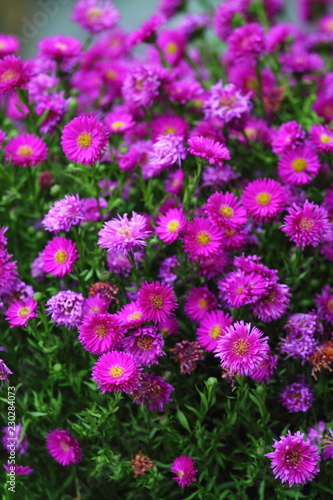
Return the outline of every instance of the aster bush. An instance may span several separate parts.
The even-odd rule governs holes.
[[[329,0],[297,0],[299,23],[282,22],[287,0],[226,0],[218,5],[205,0],[200,13],[192,14],[192,0],[160,0],[152,16],[133,32],[125,32],[117,8],[108,0],[78,0],[73,7],[72,19],[87,33],[84,41],[62,34],[40,40],[34,60],[22,61],[17,37],[0,33],[0,291],[1,331],[0,354],[2,498],[67,500],[72,499],[178,500],[327,499],[333,497],[333,157],[333,17]],[[7,411],[15,412],[15,426],[10,426]],[[14,441],[14,462],[9,460],[11,437]],[[9,489],[11,476],[15,475],[15,494]],[[9,402],[8,391],[16,396]]]

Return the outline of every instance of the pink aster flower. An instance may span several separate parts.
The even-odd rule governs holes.
[[[13,164],[25,167],[31,166],[36,166],[47,158],[47,152],[48,150],[45,144],[39,137],[32,134],[22,134],[9,140],[5,148],[5,157],[8,162],[12,162]]]
[[[251,378],[258,383],[270,382],[271,379],[276,369],[278,360],[278,356],[269,354],[253,372],[252,371]]]
[[[125,305],[117,314],[119,320],[122,327],[126,330],[140,326],[144,322],[143,317],[143,312],[136,301],[134,301]]]
[[[312,481],[314,477],[319,471],[319,463],[320,459],[317,445],[312,443],[309,439],[304,439],[304,434],[298,431],[293,435],[289,430],[286,436],[281,436],[279,441],[275,440],[273,445],[274,451],[265,455],[272,459],[271,467],[276,478],[280,479],[282,483],[288,482],[290,488],[295,484],[304,484],[309,481]]]
[[[165,115],[161,115],[152,121],[150,125],[152,133],[151,137],[154,142],[158,136],[165,135],[165,136],[174,134],[181,136],[185,138],[187,134],[189,127],[188,122],[178,115],[167,114]]]
[[[145,216],[132,212],[132,217],[129,221],[127,214],[120,216],[118,213],[118,219],[113,219],[110,221],[106,222],[98,234],[99,235],[98,244],[101,248],[106,248],[110,250],[121,250],[125,253],[133,249],[142,248],[146,245],[145,239],[151,237],[152,231],[148,229],[148,220]]]
[[[244,323],[244,321],[239,321],[230,326],[225,328],[223,334],[217,341],[216,356],[220,358],[222,367],[226,368],[232,373],[237,373],[240,375],[247,375],[251,376],[253,373],[269,355],[270,349],[268,343],[268,337],[263,337],[263,333],[256,327],[251,325],[251,323]]]
[[[235,118],[239,118],[250,110],[251,106],[250,100],[251,92],[245,95],[240,92],[234,84],[228,84],[224,86],[220,80],[219,82],[212,86],[207,97],[204,102],[205,118],[221,118],[224,122],[228,122]]]
[[[217,35],[222,41],[227,42],[234,29],[233,23],[233,19],[235,15],[240,13],[243,14],[245,9],[242,0],[235,0],[231,2],[224,2],[219,5],[215,11],[213,21],[213,26],[215,31]]]
[[[265,52],[265,35],[263,27],[259,24],[255,23],[250,23],[239,27],[234,30],[228,39],[228,52],[230,53],[230,57],[234,58],[255,57]]]
[[[56,429],[46,434],[46,444],[48,451],[53,458],[59,463],[64,466],[76,464],[80,462],[82,458],[83,454],[79,442],[66,430],[62,430]]]
[[[284,152],[278,162],[278,174],[282,182],[288,185],[295,186],[302,185],[310,183],[317,174],[320,168],[320,164],[318,156],[311,146],[306,145]]]
[[[13,55],[9,55],[0,60],[0,95],[9,92],[11,92],[18,88],[25,88],[30,77],[31,76],[30,65],[28,62],[22,62],[20,58]]]
[[[6,319],[9,323],[11,329],[16,326],[26,327],[30,319],[39,315],[35,312],[38,304],[33,298],[28,298],[26,301],[16,300],[12,302],[6,312]]]
[[[281,125],[279,129],[272,134],[272,149],[275,154],[281,154],[288,150],[293,149],[297,147],[302,146],[305,136],[305,132],[302,128],[296,121],[290,121]]]
[[[231,325],[233,321],[230,315],[219,310],[211,311],[206,313],[203,319],[202,319],[196,332],[197,337],[198,341],[203,348],[208,352],[214,351],[217,346],[217,341],[223,334],[224,328]]]
[[[73,271],[75,262],[79,256],[76,248],[76,244],[69,240],[61,236],[57,236],[47,244],[43,252],[43,258],[44,270],[48,273],[52,274],[55,276],[63,276]]]
[[[249,183],[244,190],[242,196],[242,202],[249,215],[257,222],[261,222],[262,221],[267,222],[272,218],[277,216],[281,212],[282,212],[286,204],[286,198],[285,189],[276,181],[272,179],[258,179]]]
[[[210,164],[221,165],[224,160],[230,159],[230,154],[227,148],[221,143],[212,139],[206,138],[202,136],[193,137],[188,140],[189,147],[188,150],[193,155],[201,157],[209,161]]]
[[[178,306],[175,294],[173,289],[170,285],[162,283],[158,281],[150,283],[146,281],[141,285],[141,288],[138,292],[138,305],[143,312],[143,317],[145,321],[152,321],[156,323],[163,321],[169,317],[174,315],[174,311]]]
[[[189,293],[185,298],[184,312],[192,321],[200,322],[209,312],[214,310],[217,306],[217,300],[215,295],[205,286],[203,287],[192,287]]]
[[[232,193],[228,192],[224,194],[220,192],[216,192],[208,198],[207,203],[204,207],[204,209],[211,221],[221,227],[231,229],[237,229],[247,222],[246,212],[236,196]]]
[[[159,136],[154,144],[148,154],[148,161],[142,165],[142,172],[145,179],[147,179],[158,175],[165,169],[175,164],[181,165],[181,161],[186,158],[186,149],[184,145],[183,137],[175,134],[171,134],[166,136]]]
[[[179,30],[164,30],[158,34],[157,40],[157,44],[163,52],[165,56],[166,61],[172,66],[177,65],[183,56],[187,41],[187,40],[183,33]]]
[[[107,297],[103,296],[99,293],[95,293],[97,294],[90,296],[86,299],[85,299],[83,311],[84,316],[90,316],[94,314],[103,314],[108,312],[109,304],[110,306],[110,301]]]
[[[255,272],[244,273],[243,269],[239,269],[230,273],[218,282],[218,286],[226,303],[231,307],[239,307],[246,304],[250,304],[256,302],[266,296],[268,292],[269,281],[259,273]]]
[[[290,290],[288,286],[284,284],[277,283],[273,283],[268,286],[268,294],[258,300],[258,301],[251,304],[251,308],[255,317],[259,319],[264,322],[270,322],[274,320],[278,319],[285,313],[289,306],[290,300]]]
[[[150,411],[156,410],[163,411],[165,406],[171,399],[170,395],[174,388],[171,384],[167,383],[163,377],[157,376],[153,373],[143,373],[141,375],[139,387],[133,392],[134,402],[148,407]]]
[[[284,224],[280,226],[283,232],[289,237],[291,241],[295,242],[296,246],[302,246],[303,250],[305,246],[310,245],[316,247],[322,242],[328,239],[332,232],[332,225],[329,220],[327,211],[322,207],[306,200],[305,201],[303,207],[298,207],[295,203],[288,209],[289,215],[286,216],[284,220]]]
[[[19,51],[20,45],[18,38],[17,38],[13,36],[4,34],[0,34],[0,56],[1,58],[8,55],[11,55]]]
[[[333,154],[333,131],[327,125],[323,125],[319,124],[320,125],[313,125],[309,132],[309,138],[319,152],[326,153]]]
[[[106,130],[103,125],[93,117],[85,116],[80,116],[75,118],[65,125],[62,133],[61,142],[64,153],[71,161],[81,163],[84,165],[90,165],[95,163],[101,159],[107,147],[108,137]]]
[[[171,472],[177,476],[173,478],[182,488],[185,486],[190,486],[193,482],[197,481],[196,475],[198,471],[194,468],[195,466],[195,461],[190,457],[185,455],[181,455],[174,460],[171,468]]]
[[[4,469],[9,472],[12,471],[14,471],[15,475],[30,475],[34,470],[29,466],[11,465],[3,464]]]
[[[124,80],[122,87],[122,94],[125,101],[130,107],[150,106],[157,95],[161,82],[159,76],[152,66],[136,66],[130,70]]]
[[[49,211],[44,217],[42,224],[47,231],[57,233],[61,231],[65,231],[68,232],[72,226],[80,224],[84,217],[84,208],[83,203],[78,194],[74,195],[70,194],[71,195],[66,195],[64,199],[56,201]]]
[[[92,0],[80,0],[75,4],[72,16],[72,20],[77,23],[85,29],[94,34],[113,28],[120,18],[120,14],[119,12],[110,1]]]
[[[87,316],[79,326],[79,340],[85,349],[93,354],[99,355],[118,348],[123,336],[118,316],[106,313],[96,313],[89,316]]]
[[[134,331],[131,332],[129,337],[125,338],[123,341],[123,349],[134,357],[138,364],[144,366],[149,366],[158,363],[158,358],[166,354],[162,349],[164,345],[164,340],[162,336],[154,326],[143,326]]]
[[[6,365],[2,359],[0,359],[0,389],[1,389],[4,382],[9,380],[9,375],[13,374],[13,373]]]
[[[38,45],[39,50],[41,55],[46,57],[52,59],[59,61],[67,61],[75,57],[79,56],[82,48],[82,43],[78,39],[68,36],[61,35],[57,35],[50,38],[45,38],[40,41]]]
[[[111,351],[101,356],[93,367],[92,376],[97,383],[103,394],[106,392],[119,391],[130,393],[137,389],[140,384],[140,374],[141,368],[139,368],[133,356],[128,353],[116,351]]]
[[[326,284],[322,290],[320,294],[316,294],[315,302],[317,306],[318,312],[319,317],[327,321],[333,325],[333,295],[330,286]]]
[[[223,238],[223,235],[220,229],[208,219],[197,217],[192,221],[187,223],[185,230],[185,234],[183,237],[183,242],[184,250],[189,253],[192,259],[200,258],[204,257],[205,258],[217,255],[220,251]]]
[[[22,424],[18,423],[17,425],[13,424],[14,431],[12,427],[3,427],[2,430],[3,434],[2,439],[2,443],[5,449],[9,450],[15,446],[15,451],[22,455],[27,453],[28,447],[28,438],[25,432],[22,433]]]
[[[156,32],[165,21],[165,17],[159,13],[155,13],[137,29],[131,32],[128,36],[126,42],[126,46],[130,49],[144,42],[153,42],[156,38]]]
[[[280,398],[283,405],[290,413],[299,412],[305,412],[312,406],[313,400],[313,395],[310,387],[308,384],[301,382],[296,382],[284,388],[280,394]]]
[[[186,225],[186,218],[182,210],[176,209],[171,209],[167,211],[165,215],[158,217],[157,222],[157,226],[155,230],[157,234],[162,241],[166,243],[173,243],[177,239],[179,235],[184,229]]]
[[[55,322],[58,325],[65,325],[69,328],[74,327],[78,327],[82,321],[83,315],[83,309],[85,300],[82,294],[68,290],[60,292],[49,299],[46,304],[46,313],[51,316],[51,320]]]
[[[131,128],[135,125],[135,121],[133,121],[133,117],[131,114],[124,112],[111,112],[107,114],[104,120],[106,126],[110,134],[122,133]]]

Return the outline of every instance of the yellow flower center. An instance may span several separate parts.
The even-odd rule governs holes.
[[[151,349],[153,343],[153,339],[151,337],[147,336],[143,336],[143,337],[138,339],[137,344],[139,348],[145,351]]]
[[[126,124],[122,121],[117,121],[113,122],[111,126],[112,130],[116,131],[119,130],[123,129],[125,125]]]
[[[333,32],[333,20],[331,19],[330,19],[325,22],[325,27],[326,31]]]
[[[60,444],[63,450],[67,452],[68,451],[70,450],[70,446],[67,446],[69,445],[64,442],[62,441],[61,440]]]
[[[89,20],[93,22],[99,19],[103,16],[103,9],[102,9],[98,7],[92,7],[87,10],[87,16]]]
[[[292,161],[292,168],[297,172],[303,172],[307,167],[307,162],[306,160],[302,158],[299,158]]]
[[[7,82],[14,79],[18,78],[19,75],[18,72],[17,72],[13,70],[7,70],[1,75],[0,80],[3,82]]]
[[[77,138],[77,142],[80,147],[84,149],[87,149],[92,143],[92,138],[90,134],[88,133],[83,133]]]
[[[228,96],[226,95],[221,98],[219,102],[221,107],[228,107],[232,108],[237,101],[237,98],[234,96]]]
[[[207,300],[204,298],[200,298],[198,302],[199,307],[203,310],[206,309],[208,304],[207,305]]]
[[[225,235],[229,237],[231,237],[235,235],[235,230],[230,229],[226,228],[224,230]]]
[[[247,354],[249,351],[250,346],[248,341],[244,339],[238,339],[234,344],[232,348],[233,352],[238,356],[241,357]]]
[[[167,126],[164,131],[164,134],[163,135],[175,134],[176,133],[176,129],[175,128],[171,126]]]
[[[1,41],[0,42],[0,50],[4,49],[6,46],[5,42]]]
[[[223,217],[228,218],[232,218],[234,214],[234,211],[230,206],[226,205],[222,205],[220,208],[220,212]]]
[[[151,294],[150,299],[150,301],[152,306],[155,310],[159,310],[163,308],[164,302],[164,300],[162,296],[157,294]]]
[[[256,136],[256,130],[254,128],[250,127],[246,127],[244,130],[245,135],[250,139],[254,139]]]
[[[130,237],[132,232],[130,227],[126,226],[123,226],[119,228],[117,232],[117,235],[128,237]]]
[[[298,450],[294,450],[286,453],[286,462],[290,465],[294,467],[296,467],[299,465],[302,460],[301,454]]]
[[[101,325],[97,325],[94,329],[94,333],[96,337],[100,338],[104,338],[106,337],[108,333],[108,328],[103,324],[99,324]]]
[[[55,257],[55,262],[58,264],[63,264],[67,262],[68,258],[68,254],[65,250],[61,249],[63,250],[58,250],[55,254],[54,259]]]
[[[67,44],[59,42],[55,44],[55,47],[60,50],[63,51],[64,51],[68,48]]]
[[[179,477],[181,477],[185,474],[184,473],[183,471],[179,471],[176,475]]]
[[[299,224],[299,227],[305,231],[309,232],[312,228],[314,225],[314,221],[310,219],[304,218],[302,218]]]
[[[166,49],[166,53],[169,55],[174,55],[176,52],[177,54],[178,46],[175,42],[171,42],[167,44]]]
[[[333,139],[327,134],[324,133],[320,135],[320,142],[323,144],[327,144],[331,143]]]
[[[136,312],[129,314],[127,319],[130,321],[134,320],[138,320],[141,319],[142,315],[142,312],[138,311],[137,310]]]
[[[170,221],[167,225],[167,230],[171,233],[176,233],[179,229],[180,225],[178,221],[176,220],[172,220],[174,221]]]
[[[18,316],[22,318],[27,318],[30,313],[30,307],[24,306],[25,307],[21,307],[18,311]]]
[[[114,365],[109,371],[109,374],[114,378],[119,378],[123,375],[124,371],[124,369],[118,365]]]
[[[117,78],[118,74],[115,70],[111,69],[106,71],[106,77],[111,80],[115,80]]]
[[[263,206],[267,206],[270,202],[272,197],[269,193],[265,192],[260,192],[256,197],[256,201],[259,205]]]
[[[22,145],[24,146],[20,146],[17,151],[18,156],[22,157],[23,158],[31,157],[33,154],[33,148],[27,145]]]
[[[220,335],[221,331],[221,326],[219,325],[214,325],[216,326],[212,327],[209,333],[210,333],[210,337],[213,339],[215,339]]]
[[[243,293],[244,287],[245,286],[241,286],[237,288],[236,293],[237,295],[241,295]]]
[[[199,231],[196,236],[196,241],[199,246],[205,246],[209,244],[211,240],[211,238],[210,234],[206,231]]]

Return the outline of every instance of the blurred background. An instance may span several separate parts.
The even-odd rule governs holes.
[[[36,52],[36,47],[39,40],[59,33],[74,36],[82,40],[88,35],[80,27],[70,20],[71,14],[76,0],[0,0],[0,32],[18,36],[21,42],[21,54],[23,58],[33,57]],[[159,0],[113,0],[114,5],[120,10],[122,16],[120,23],[126,30],[131,31],[147,20],[157,7]],[[297,4],[297,0],[285,0],[286,18],[293,19]],[[188,0],[189,11],[196,12],[202,11],[206,0]],[[218,6],[222,0],[209,0],[209,5]]]

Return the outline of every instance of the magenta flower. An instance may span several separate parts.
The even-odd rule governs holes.
[[[10,305],[6,312],[6,319],[9,323],[11,329],[16,326],[26,327],[30,319],[39,315],[35,312],[38,304],[35,300],[31,297],[24,301],[22,300],[14,300]]]
[[[118,219],[113,219],[110,221],[106,222],[98,234],[99,236],[98,243],[101,248],[106,248],[110,250],[122,250],[122,252],[126,253],[131,250],[139,248],[143,248],[146,244],[145,239],[151,237],[152,231],[148,227],[148,219],[144,215],[140,215],[132,211],[132,217],[129,221],[127,214],[120,216],[118,213]]]
[[[122,309],[117,313],[118,318],[122,327],[126,330],[131,328],[135,328],[139,326],[144,322],[142,309],[138,306],[137,302],[131,302],[125,305],[124,305]]]
[[[117,315],[114,315],[106,313],[96,313],[89,316],[86,316],[82,323],[78,326],[79,334],[79,340],[85,349],[93,354],[101,355],[111,350],[117,349],[118,348],[123,337],[123,335]]]
[[[198,471],[194,468],[195,466],[195,461],[190,457],[185,455],[181,455],[174,460],[170,470],[177,476],[173,478],[182,488],[185,486],[190,486],[193,482],[197,481],[196,475]]]
[[[171,399],[170,395],[174,388],[171,384],[167,383],[163,377],[157,376],[155,374],[143,373],[140,379],[140,384],[138,388],[133,391],[134,402],[148,407],[150,411],[156,410],[163,411],[165,406]]]
[[[97,313],[102,314],[107,313],[110,304],[110,300],[106,297],[101,295],[100,293],[96,293],[95,295],[92,295],[85,299],[84,306],[84,316],[89,315],[89,316]]]
[[[61,35],[57,35],[51,38],[45,38],[40,41],[38,45],[39,50],[42,56],[59,61],[65,61],[74,57],[79,56],[82,48],[82,43],[78,39],[68,36]]]
[[[273,283],[269,285],[267,295],[265,295],[257,301],[251,304],[251,308],[255,317],[259,318],[262,322],[270,322],[279,318],[284,314],[289,306],[290,300],[290,291],[288,286],[284,284],[277,283]]]
[[[30,77],[31,77],[30,64],[27,62],[22,62],[20,58],[13,55],[9,55],[0,60],[0,95],[8,92],[12,92],[18,88],[25,88]]]
[[[278,356],[269,354],[253,372],[252,371],[251,378],[259,383],[270,382],[271,379],[276,369],[278,360]]]
[[[172,66],[176,66],[180,61],[183,56],[184,52],[187,42],[186,38],[181,30],[177,29],[178,30],[164,30],[159,33],[157,39],[157,44],[163,52],[165,56],[166,61]]]
[[[93,368],[92,377],[97,383],[103,394],[106,392],[119,391],[130,393],[137,389],[140,384],[140,370],[133,356],[128,353],[115,351],[111,351],[101,356],[95,364]]]
[[[309,132],[309,137],[312,143],[313,143],[317,150],[323,153],[327,153],[332,154],[333,152],[333,132],[329,126],[320,124],[318,125],[313,125]]]
[[[305,133],[301,126],[295,121],[290,121],[281,125],[279,129],[272,134],[272,149],[275,154],[282,154],[291,149],[302,146],[305,137]]]
[[[187,223],[185,230],[185,233],[182,239],[185,252],[188,252],[193,260],[200,257],[206,258],[211,257],[220,253],[221,246],[223,239],[223,235],[220,229],[208,219],[197,217],[192,221]]]
[[[245,274],[243,270],[239,269],[234,271],[225,276],[222,280],[218,282],[218,286],[227,304],[231,307],[239,307],[246,304],[254,303],[268,295],[269,281],[262,275],[256,272],[249,272]]]
[[[62,133],[61,142],[62,147],[65,154],[71,161],[88,165],[94,164],[101,159],[107,147],[108,141],[108,134],[102,123],[98,122],[94,117],[84,116],[78,116],[68,123],[65,126]]]
[[[72,16],[72,20],[77,23],[85,29],[94,34],[113,28],[120,18],[120,14],[119,12],[110,1],[92,0],[79,0],[75,5]]]
[[[265,52],[265,33],[263,28],[260,24],[254,23],[250,23],[236,28],[228,39],[228,42],[230,57],[235,58],[256,57]]]
[[[165,21],[165,17],[159,13],[155,13],[145,22],[137,29],[131,32],[128,36],[126,42],[126,47],[130,49],[144,42],[153,42],[156,38],[156,32]]]
[[[174,311],[178,306],[176,297],[173,289],[170,285],[162,283],[158,281],[150,283],[146,281],[141,286],[141,288],[138,292],[138,298],[137,303],[143,313],[143,317],[144,321],[152,321],[156,323],[163,321],[169,317],[174,315]]]
[[[238,229],[247,222],[247,217],[246,212],[236,196],[232,192],[227,192],[224,194],[220,192],[216,192],[208,198],[207,203],[203,208],[212,222],[222,227],[229,229]]]
[[[333,295],[331,291],[330,285],[325,285],[320,294],[316,294],[315,302],[317,306],[318,312],[319,317],[329,322],[329,323],[333,324]]]
[[[176,209],[169,209],[165,215],[158,217],[157,222],[157,226],[155,230],[157,234],[162,241],[166,243],[173,243],[177,239],[179,235],[184,229],[186,225],[186,218],[182,210]]]
[[[78,327],[82,321],[84,303],[85,299],[81,293],[76,293],[69,290],[59,292],[46,302],[46,313],[51,316],[51,320],[55,322],[58,325],[65,325],[69,328],[74,327]]]
[[[312,406],[313,400],[313,395],[311,389],[309,385],[302,382],[296,382],[284,388],[280,394],[280,398],[283,405],[290,413],[299,412],[305,412]]]
[[[126,131],[133,127],[135,123],[131,114],[124,112],[111,112],[105,116],[104,122],[107,129],[111,134],[121,133]]]
[[[72,272],[75,262],[79,256],[76,248],[76,244],[69,240],[61,236],[57,236],[47,244],[43,252],[43,258],[44,270],[49,273],[59,277]]]
[[[304,434],[298,431],[293,435],[289,430],[286,436],[281,436],[279,441],[275,440],[273,445],[274,451],[264,455],[272,459],[271,467],[276,478],[280,479],[282,483],[288,482],[290,488],[295,484],[304,484],[309,481],[312,481],[314,477],[319,471],[319,463],[320,459],[317,445],[312,443],[308,439],[304,439]]]
[[[208,160],[210,164],[221,165],[223,161],[231,158],[228,149],[221,143],[212,139],[201,136],[193,136],[188,141],[189,146],[188,151],[192,154],[196,156],[202,157],[207,160]]]
[[[125,338],[123,341],[123,349],[134,357],[138,364],[144,366],[149,366],[158,363],[158,358],[166,354],[162,349],[164,345],[164,340],[162,336],[154,326],[144,326],[134,331],[131,332],[129,337]]]
[[[154,142],[158,136],[166,136],[174,134],[186,138],[189,127],[188,122],[181,117],[177,115],[169,114],[164,115],[160,115],[150,123],[151,131],[151,138]]]
[[[4,381],[8,381],[9,379],[9,375],[13,374],[13,373],[6,365],[2,359],[0,359],[0,388],[1,388]]]
[[[280,157],[278,164],[278,174],[282,182],[288,185],[295,186],[309,184],[317,174],[320,167],[320,164],[318,156],[311,146],[305,145],[287,151]]]
[[[219,82],[212,86],[209,92],[207,99],[205,99],[204,104],[205,118],[221,118],[224,122],[228,122],[235,118],[240,118],[243,114],[249,112],[251,107],[250,98],[251,93],[244,95],[238,90],[234,84],[228,84],[224,86],[220,80]]]
[[[0,57],[2,58],[8,55],[11,55],[19,51],[20,45],[19,41],[16,37],[9,35],[4,34],[0,34]]]
[[[281,212],[282,212],[286,204],[286,198],[285,189],[277,182],[272,179],[258,179],[249,183],[244,190],[242,196],[242,202],[249,215],[253,218],[254,221],[258,222],[262,221],[267,222],[272,218],[277,216]]]
[[[3,434],[2,439],[2,443],[4,447],[9,452],[13,445],[15,446],[15,451],[22,455],[27,453],[28,447],[28,438],[25,432],[22,433],[22,425],[23,424],[19,423],[13,426],[14,430],[10,427],[3,427],[2,430]]]
[[[158,74],[156,73],[155,68],[148,66],[135,66],[128,71],[122,86],[122,94],[124,99],[131,107],[150,106],[157,95],[161,82]]]
[[[200,322],[209,312],[214,310],[217,306],[216,296],[209,290],[207,286],[202,287],[191,287],[189,294],[185,298],[184,313],[193,321]]]
[[[73,225],[77,225],[81,223],[84,217],[84,210],[83,203],[78,194],[74,195],[66,195],[64,199],[56,201],[52,207],[51,205],[49,212],[44,217],[42,224],[46,230],[56,233],[63,231],[68,232]]]
[[[288,209],[289,215],[286,216],[284,220],[284,224],[280,226],[283,232],[295,243],[297,247],[302,246],[303,250],[305,246],[310,245],[316,247],[322,242],[328,239],[332,233],[332,225],[329,221],[328,214],[324,208],[306,200],[305,201],[303,207],[298,207],[295,203]]]
[[[9,140],[5,148],[5,157],[7,161],[19,166],[25,167],[32,166],[36,166],[47,158],[47,154],[48,150],[44,142],[39,137],[32,134],[22,134]]]
[[[219,310],[212,310],[214,311],[207,312],[201,321],[198,328],[196,332],[198,342],[208,353],[215,350],[217,346],[217,341],[223,334],[225,327],[230,326],[233,321],[230,315]]]
[[[55,429],[46,435],[46,444],[48,451],[53,458],[59,463],[64,466],[75,464],[79,463],[83,456],[81,448],[78,441],[66,430]]]
[[[221,362],[223,368],[227,368],[232,373],[237,373],[240,375],[247,375],[251,376],[254,372],[270,354],[270,349],[268,343],[268,337],[263,337],[263,333],[256,327],[251,325],[251,323],[244,323],[244,321],[239,321],[230,326],[225,328],[223,334],[217,341],[216,356],[220,358]]]
[[[3,464],[4,469],[9,472],[12,471],[16,472],[15,473],[15,475],[30,475],[34,470],[29,466],[11,465]]]

